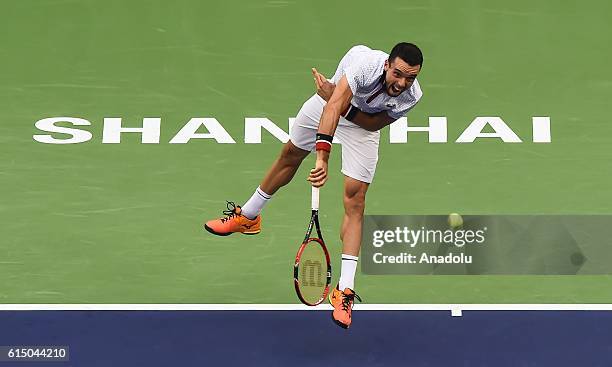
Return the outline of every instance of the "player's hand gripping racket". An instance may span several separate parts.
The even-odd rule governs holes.
[[[297,295],[301,302],[310,306],[315,306],[323,302],[327,296],[331,280],[331,267],[329,254],[323,239],[320,228],[318,215],[319,209],[319,188],[312,187],[312,210],[310,222],[303,242],[300,247],[296,256],[294,267],[294,284]],[[314,226],[315,227],[318,238],[310,237]]]

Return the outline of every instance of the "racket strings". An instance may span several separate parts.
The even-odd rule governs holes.
[[[230,201],[226,201],[227,203],[227,210],[224,210],[223,213],[226,217],[225,218],[221,218],[221,222],[224,223],[229,220],[239,215],[240,215],[240,207],[235,205],[235,203]]]

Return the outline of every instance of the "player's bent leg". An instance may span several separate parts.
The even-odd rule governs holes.
[[[261,189],[272,196],[277,190],[291,181],[303,160],[310,152],[302,149],[296,146],[289,140],[283,147],[279,156],[268,171],[260,185]]]
[[[248,234],[255,234],[261,231],[261,212],[263,208],[277,190],[291,181],[304,158],[311,152],[315,145],[318,122],[323,106],[322,99],[316,95],[306,101],[296,116],[290,135],[290,141],[284,145],[279,156],[274,162],[268,171],[260,185],[243,207],[228,203],[228,210],[224,211],[225,217],[207,222],[205,226],[206,230],[217,235],[227,235],[237,232]]]
[[[283,146],[279,156],[272,165],[261,183],[251,197],[242,208],[243,215],[251,219],[258,217],[266,204],[270,201],[279,188],[287,184],[291,181],[304,158],[308,155],[308,151],[302,149],[296,146],[290,141]]]
[[[227,210],[223,211],[224,217],[206,222],[204,226],[207,231],[213,234],[221,236],[226,236],[237,232],[251,235],[260,233],[261,229],[261,217],[260,213],[264,205],[279,188],[287,184],[293,178],[303,159],[310,153],[297,147],[288,141],[283,148],[280,155],[270,168],[264,179],[253,195],[242,208],[232,202],[227,202]]]
[[[340,279],[338,285],[332,292],[330,296],[330,302],[334,308],[332,315],[334,322],[338,325],[344,328],[348,328],[352,322],[352,308],[355,298],[361,300],[354,290],[354,280],[361,240],[361,230],[363,222],[363,216],[365,208],[365,197],[369,184],[345,175],[344,200],[345,213],[343,219],[341,231],[341,237],[343,244],[341,272]]]

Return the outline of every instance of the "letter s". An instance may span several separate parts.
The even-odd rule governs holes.
[[[65,139],[59,139],[55,138],[51,135],[33,135],[33,139],[39,142],[49,144],[71,144],[82,143],[91,140],[92,136],[91,132],[83,130],[58,126],[54,125],[58,122],[68,122],[77,126],[90,126],[91,124],[89,121],[84,119],[71,117],[52,117],[39,120],[35,124],[36,128],[43,131],[54,133],[59,133],[71,135],[71,138]]]

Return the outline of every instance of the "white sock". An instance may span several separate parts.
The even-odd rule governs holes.
[[[257,217],[261,212],[266,203],[273,197],[266,193],[258,186],[258,187],[252,196],[242,207],[242,214],[248,218],[253,219]]]
[[[342,292],[345,288],[349,288],[354,291],[354,279],[356,271],[358,258],[357,256],[342,254],[341,273],[338,287]]]

